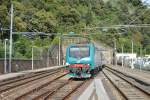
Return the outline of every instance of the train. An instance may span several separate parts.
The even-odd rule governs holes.
[[[94,44],[93,43],[90,43],[86,44],[72,44],[67,47],[66,52],[66,63],[67,67],[68,75],[73,78],[88,78],[93,77],[103,68],[101,67],[105,64],[102,61],[102,52],[96,48]]]

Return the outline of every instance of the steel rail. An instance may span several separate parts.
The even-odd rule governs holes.
[[[139,81],[135,81],[132,78],[125,76],[124,74],[116,72],[114,70],[111,70],[111,69],[106,69],[108,70],[125,81],[133,85],[134,87],[138,88],[141,91],[148,95],[148,96],[150,96],[150,88],[149,88],[149,85],[147,86],[147,84],[145,84],[142,81],[139,82]],[[142,82],[143,84],[139,83]],[[149,90],[147,88],[149,88]],[[146,85],[146,86],[145,86]]]
[[[30,77],[29,79],[24,80],[22,79],[9,84],[1,86],[0,89],[0,93],[1,93],[10,89],[13,89],[14,88],[25,84],[31,82],[45,77],[56,73],[57,72],[59,71],[55,71],[50,73],[45,73],[34,77]]]
[[[67,75],[67,73],[60,76],[55,78],[56,79],[51,80],[48,82],[30,91],[16,98],[16,100],[19,100],[25,98],[23,97],[27,97],[27,95],[31,95],[30,94],[35,92],[33,91],[38,91],[43,88],[52,83],[53,82],[54,82],[59,79],[65,76],[66,75]],[[32,100],[34,100],[35,98],[35,100],[41,96],[42,95],[44,94],[41,94],[36,97],[32,98]],[[48,91],[49,92],[48,90],[45,94],[44,90],[43,92],[45,95]]]
[[[31,92],[36,90],[50,83],[51,81],[56,79],[57,78],[63,76],[61,75],[66,75],[64,72],[60,71],[56,72],[54,72],[50,74],[45,76],[45,77],[40,78],[37,80],[33,80],[35,81],[28,82],[25,84],[17,87],[13,89],[11,89],[1,94],[1,98],[2,97],[7,100],[8,99],[13,98],[11,99],[16,99],[20,98],[29,93],[31,93]],[[15,91],[17,92],[14,92]]]
[[[136,85],[135,85],[136,83],[130,81],[130,79],[122,75],[120,75],[108,69],[104,69],[103,72],[104,74],[109,80],[113,85],[122,95],[126,100],[138,99],[142,100],[141,99],[143,100],[144,97],[144,100],[147,100],[147,98],[150,98],[150,96],[147,92],[140,88]],[[114,76],[117,77],[115,80]]]
[[[44,100],[48,100],[54,98],[52,97],[57,98],[61,98],[63,100],[67,100],[67,97],[68,99],[71,94],[72,94],[86,82],[88,81],[80,81],[78,82],[73,80],[69,80],[67,83],[60,86],[54,91],[53,92],[48,94],[44,99]],[[70,89],[71,88],[63,89],[66,87],[68,87],[67,86],[72,88]],[[62,91],[63,90],[65,91]]]

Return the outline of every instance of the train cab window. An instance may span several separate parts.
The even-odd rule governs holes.
[[[89,47],[73,47],[71,48],[70,49],[70,57],[76,58],[80,58],[89,57],[90,55],[89,51]]]

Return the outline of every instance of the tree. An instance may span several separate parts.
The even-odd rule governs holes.
[[[51,12],[47,12],[43,9],[35,13],[30,21],[30,26],[32,26],[31,29],[33,30],[37,30],[39,32],[53,33],[56,32],[56,28],[55,28],[57,24],[57,22],[55,18]]]

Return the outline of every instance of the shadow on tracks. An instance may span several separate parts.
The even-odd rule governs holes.
[[[90,79],[92,78],[71,78],[68,80],[77,81],[85,81]]]

